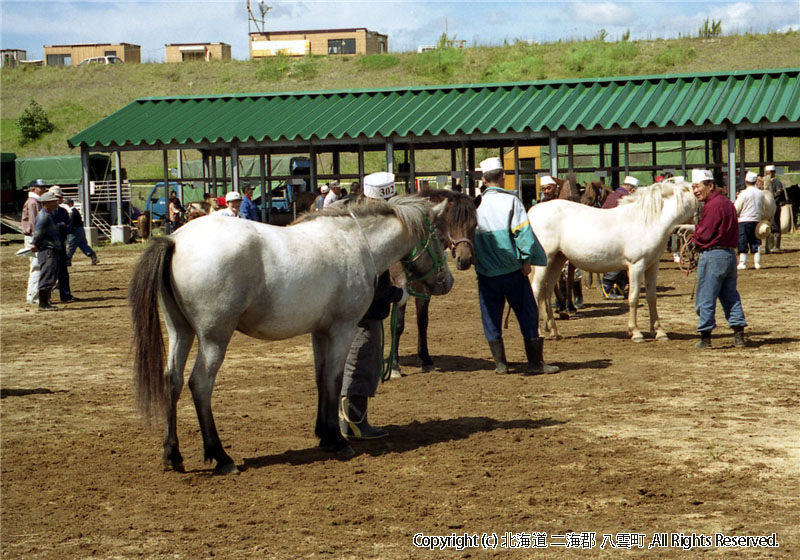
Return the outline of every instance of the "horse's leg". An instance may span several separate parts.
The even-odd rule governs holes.
[[[166,434],[163,446],[163,461],[165,468],[184,473],[183,459],[179,449],[179,444],[177,434],[177,404],[183,387],[185,366],[194,338],[194,334],[187,324],[178,328],[170,323],[168,316],[166,320],[169,333],[169,353],[165,375],[167,376],[170,394],[169,407],[167,411]]]
[[[429,353],[428,345],[427,332],[429,321],[429,309],[430,299],[415,298],[417,318],[418,336],[418,354],[423,372],[428,372],[434,370],[434,363]]]
[[[549,332],[549,326],[552,315],[551,299],[549,297],[546,290],[547,267],[536,267],[533,274],[532,285],[534,296],[539,312],[539,323],[540,337],[546,333]]]
[[[316,428],[316,433],[320,440],[320,446],[327,450],[334,451],[339,458],[351,458],[355,454],[352,448],[341,433],[338,420],[338,415],[344,368],[346,359],[354,338],[356,325],[352,324],[338,324],[331,327],[331,331],[327,336],[327,347],[318,375],[318,406]],[[316,335],[313,337],[316,355],[318,338],[323,335]]]
[[[312,345],[314,357],[315,378],[318,394],[318,411],[322,409],[322,400],[324,393],[323,373],[324,369],[325,361],[328,351],[329,339],[326,333],[312,333]],[[315,425],[315,435],[321,439],[324,436],[322,418],[318,413]]]
[[[405,321],[406,303],[397,307],[397,312],[396,333],[394,342],[396,350],[395,354],[392,359],[391,378],[401,378],[401,369],[399,363],[399,356],[400,338],[404,331]]]
[[[211,397],[216,375],[224,359],[227,346],[233,333],[229,332],[227,336],[221,335],[211,337],[199,336],[197,357],[188,384],[191,391],[197,414],[203,440],[205,461],[216,460],[215,472],[222,474],[235,473],[239,472],[233,460],[224,450],[218,435],[211,408]]]
[[[668,335],[661,325],[657,310],[657,288],[658,260],[645,271],[646,293],[650,319],[651,328],[651,332],[655,333],[655,339],[660,341],[669,340]]]
[[[567,310],[572,313],[577,312],[574,302],[574,295],[573,291],[574,289],[575,267],[569,262],[567,266],[566,291],[566,296]]]
[[[637,317],[638,301],[642,284],[644,281],[644,259],[628,266],[629,282],[629,294],[628,298],[629,308],[628,332],[633,342],[643,342],[644,338],[637,324]]]

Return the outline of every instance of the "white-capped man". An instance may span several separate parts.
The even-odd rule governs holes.
[[[28,196],[23,206],[22,212],[21,225],[24,237],[24,247],[30,249],[32,245],[36,218],[43,207],[41,197],[47,189],[46,183],[40,178],[30,182],[28,186],[29,189]],[[39,284],[40,268],[38,258],[36,255],[30,258],[29,275],[27,289],[27,303],[32,304],[38,304],[39,300]]]
[[[540,202],[544,202],[556,199],[558,195],[558,185],[551,175],[545,175],[540,178],[540,187],[541,191],[540,198]]]
[[[760,250],[761,242],[756,235],[756,228],[762,217],[762,213],[765,202],[765,195],[756,185],[758,178],[756,173],[748,171],[745,176],[745,189],[740,192],[735,201],[735,207],[738,217],[738,241],[739,263],[737,269],[745,270],[748,250],[754,254],[754,268],[759,270],[761,257]]]
[[[339,200],[341,193],[341,186],[337,181],[329,185],[330,190],[326,196],[324,200],[323,207],[327,207]]]
[[[325,199],[328,194],[330,189],[328,184],[324,184],[320,189],[320,195],[317,196],[314,204],[316,212],[317,211],[321,210],[324,206]]]
[[[629,282],[627,270],[606,272],[602,277],[603,291],[604,295],[609,299],[621,299],[626,297],[625,295]],[[603,209],[609,209],[617,207],[620,199],[634,192],[639,187],[639,180],[632,176],[626,176],[623,181],[623,184],[610,194],[602,206]]]
[[[382,321],[389,315],[392,303],[403,303],[408,297],[404,289],[392,285],[390,274],[388,270],[378,276],[374,298],[368,310],[357,326],[356,334],[346,359],[342,384],[339,417],[340,431],[346,439],[364,440],[381,438],[389,435],[385,429],[370,425],[367,415],[369,397],[374,397],[380,380],[383,353],[382,338],[383,332]],[[387,200],[395,196],[395,176],[391,173],[379,172],[364,176],[363,196],[374,200]],[[348,204],[344,200],[341,204]]]
[[[543,339],[539,337],[538,328],[539,314],[528,277],[531,271],[531,265],[546,266],[546,256],[529,223],[523,204],[513,192],[505,190],[505,174],[500,158],[493,157],[482,161],[480,165],[486,187],[477,210],[478,223],[475,236],[476,267],[481,315],[484,333],[491,351],[497,373],[509,373],[502,336],[502,316],[506,301],[515,312],[523,337],[527,360],[525,375],[557,372],[559,368],[546,364],[543,360]]]
[[[242,204],[242,198],[241,194],[235,191],[230,191],[225,195],[226,208],[219,210],[215,214],[222,216],[226,216],[240,218],[242,217],[239,212]]]

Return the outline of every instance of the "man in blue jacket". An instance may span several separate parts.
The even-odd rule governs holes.
[[[508,373],[502,333],[502,316],[506,300],[515,312],[523,336],[527,360],[526,375],[558,372],[558,367],[546,364],[543,360],[543,341],[538,332],[538,311],[528,277],[531,271],[531,265],[546,266],[546,256],[531,228],[523,204],[513,192],[505,190],[505,175],[500,157],[491,157],[480,163],[484,183],[487,187],[477,210],[478,222],[475,239],[475,248],[477,255],[476,270],[478,277],[478,288],[483,328],[494,360],[496,373]]]

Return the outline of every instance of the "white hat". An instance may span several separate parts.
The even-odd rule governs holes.
[[[691,178],[692,183],[699,183],[705,181],[713,181],[713,177],[712,173],[708,170],[704,169],[692,169]]]
[[[240,201],[243,199],[242,198],[241,194],[235,191],[231,191],[226,194],[225,199],[226,203],[229,202],[236,201]]]
[[[775,165],[766,165],[765,168],[765,172],[777,171]]]
[[[755,184],[757,180],[758,177],[756,173],[749,171],[748,171],[745,176],[745,182],[751,184]]]
[[[323,195],[324,194],[328,193],[330,189],[328,184],[324,184],[321,188],[320,191]]]
[[[364,177],[364,181],[363,194],[367,197],[377,199],[388,199],[396,195],[395,182],[395,175],[387,172],[376,172],[368,175]]]
[[[549,175],[545,175],[540,178],[540,182],[541,186],[550,185],[555,185],[557,184],[555,180]]]
[[[40,201],[42,202],[46,202],[57,201],[58,198],[56,194],[51,191],[47,191],[40,197]]]
[[[632,176],[626,176],[624,179],[623,183],[634,187],[638,187],[640,183],[638,179]]]
[[[503,170],[503,165],[499,157],[490,157],[480,162],[481,171],[484,175],[489,172],[496,170]]]
[[[60,186],[56,185],[52,185],[48,190],[48,191],[53,193],[58,197],[62,197],[63,199],[63,192]]]

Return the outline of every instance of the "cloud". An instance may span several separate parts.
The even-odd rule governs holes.
[[[573,20],[580,23],[587,23],[599,26],[603,25],[608,26],[626,26],[634,23],[634,12],[630,9],[624,6],[611,2],[574,2],[571,7],[571,15]]]

